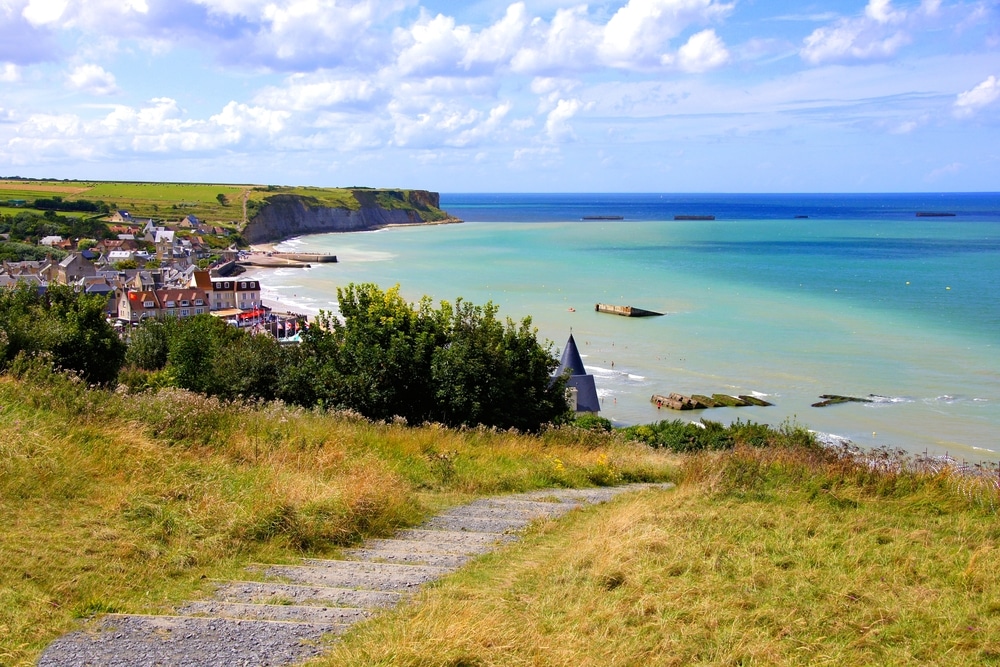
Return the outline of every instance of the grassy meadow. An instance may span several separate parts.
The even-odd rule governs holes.
[[[357,210],[360,205],[349,188],[294,187],[241,184],[219,184],[93,181],[29,181],[0,179],[0,214],[15,215],[21,211],[34,209],[7,205],[8,200],[19,199],[30,202],[36,199],[58,196],[66,200],[102,201],[109,204],[113,210],[128,210],[135,219],[152,218],[159,220],[178,220],[189,214],[214,224],[241,224],[243,220],[243,197],[250,203],[248,215],[252,217],[255,206],[273,194],[289,194],[311,198],[320,206]],[[392,197],[382,197],[378,200],[388,208],[407,207]]]
[[[290,562],[305,555],[328,556],[367,537],[387,535],[445,507],[481,495],[560,486],[581,486],[667,479],[677,470],[673,456],[578,429],[558,429],[539,436],[482,430],[465,431],[371,423],[355,415],[319,413],[275,405],[228,404],[175,389],[137,396],[89,389],[81,383],[41,370],[22,380],[0,375],[0,542],[0,665],[31,665],[49,642],[95,612],[165,612],[183,600],[207,594],[213,579],[249,577],[244,568],[250,562]]]
[[[128,210],[135,219],[148,218],[178,220],[189,214],[214,223],[242,222],[243,213],[242,200],[244,193],[251,199],[262,200],[265,193],[260,186],[224,184],[59,181],[26,181],[0,180],[0,202],[5,203],[11,199],[22,199],[30,202],[35,199],[59,196],[66,200],[102,201],[109,204],[113,210]],[[32,208],[13,208],[6,206],[3,212],[11,214]],[[219,194],[225,195],[225,203],[219,202]]]
[[[534,666],[679,665],[1000,665],[1000,525],[996,512],[1000,500],[994,479],[972,480],[946,472],[877,472],[844,459],[805,449],[760,449],[739,447],[731,452],[688,454],[681,460],[677,489],[636,494],[539,526],[527,539],[481,559],[463,571],[423,591],[413,603],[359,626],[312,666],[403,665]]]
[[[890,456],[874,465],[804,442],[801,427],[782,426],[767,447],[744,443],[757,429],[736,430],[735,449],[678,454],[625,441],[621,434],[562,427],[534,436],[510,432],[372,423],[353,414],[309,411],[272,404],[230,404],[175,389],[137,395],[98,390],[35,365],[19,379],[0,375],[0,551],[0,665],[31,665],[50,641],[99,612],[165,613],[183,600],[209,595],[214,579],[254,577],[243,568],[254,562],[291,562],[303,556],[336,556],[341,548],[415,524],[431,513],[478,496],[535,489],[671,480],[676,489],[638,493],[536,525],[524,540],[478,559],[461,571],[422,590],[412,602],[354,628],[313,665],[609,665],[1000,664],[1000,496],[995,477],[969,477],[932,465],[901,471]]]

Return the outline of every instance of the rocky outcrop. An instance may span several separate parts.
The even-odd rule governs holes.
[[[439,209],[439,193],[419,190],[371,190],[359,189],[350,191],[357,206],[327,206],[316,198],[294,194],[278,194],[267,197],[254,216],[247,223],[242,234],[245,241],[250,244],[273,242],[301,235],[334,232],[365,231],[400,224],[417,224],[454,221]]]

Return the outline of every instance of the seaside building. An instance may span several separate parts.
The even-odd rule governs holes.
[[[569,377],[566,385],[570,406],[577,415],[588,413],[597,414],[600,410],[600,403],[596,388],[594,377],[586,372],[573,335],[571,333],[562,355],[560,364],[556,372],[557,378],[569,370]]]

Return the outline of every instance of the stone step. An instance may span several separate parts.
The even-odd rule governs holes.
[[[427,565],[452,569],[456,569],[476,556],[476,554],[464,553],[451,553],[436,551],[412,551],[402,547],[394,549],[374,549],[364,548],[345,551],[345,556],[357,561],[422,565]]]
[[[355,552],[368,550],[391,551],[420,554],[461,555],[476,555],[489,552],[495,548],[495,544],[469,543],[462,543],[458,541],[443,541],[436,539],[434,534],[442,531],[426,531],[431,535],[425,539],[379,539],[367,541],[362,548],[344,550],[344,555],[350,555]]]
[[[423,565],[407,565],[358,561],[342,561],[305,559],[305,565],[277,565],[265,566],[264,575],[268,577],[277,577],[301,584],[379,591],[392,591],[401,592],[413,590],[423,584],[437,579],[451,571],[450,568],[435,567]]]
[[[648,484],[614,488],[539,491],[526,494],[481,499],[435,517],[419,528],[399,531],[392,540],[377,540],[345,553],[358,559],[350,561],[306,560],[303,565],[259,565],[255,568],[269,577],[282,577],[296,583],[250,581],[220,582],[212,601],[187,602],[181,609],[182,616],[104,615],[84,630],[64,635],[48,647],[37,664],[42,667],[85,667],[107,665],[122,667],[229,667],[285,665],[302,662],[321,653],[327,639],[379,609],[399,604],[406,592],[456,569],[466,560],[518,539],[514,533],[539,518],[560,516],[584,504],[604,502],[623,492],[672,486]]]
[[[470,504],[448,510],[444,514],[455,516],[466,516],[486,518],[522,518],[530,520],[538,518],[548,518],[564,514],[582,503],[502,502],[484,500],[482,501],[475,501]]]
[[[110,665],[117,667],[187,667],[215,665],[283,665],[302,661],[320,654],[324,647],[323,638],[338,627],[333,624],[170,616],[112,615],[104,615],[92,628],[64,635],[48,647],[37,663],[39,667],[84,667]]]
[[[516,541],[517,535],[498,533],[484,533],[456,530],[432,529],[422,527],[413,529],[405,529],[397,532],[395,538],[402,540],[426,541],[444,545],[480,545],[489,546],[491,549],[502,543]]]
[[[401,599],[400,593],[391,591],[357,590],[348,588],[325,586],[292,584],[272,582],[226,581],[215,591],[214,598],[220,601],[256,604],[284,604],[359,608],[368,609],[395,606]]]
[[[466,532],[491,533],[507,533],[521,530],[529,525],[534,520],[529,517],[484,517],[468,516],[458,512],[447,512],[437,515],[423,524],[422,528]]]
[[[372,613],[367,609],[344,607],[280,604],[258,604],[227,602],[214,600],[190,601],[177,609],[176,614],[186,616],[200,616],[245,619],[287,621],[330,624],[342,630],[355,622],[369,618]]]

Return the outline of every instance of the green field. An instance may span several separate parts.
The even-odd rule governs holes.
[[[277,194],[288,194],[310,199],[312,204],[316,206],[357,210],[360,205],[350,189],[342,188],[297,187],[242,184],[156,183],[119,181],[40,181],[0,180],[0,214],[13,215],[25,210],[40,212],[30,207],[30,203],[39,198],[61,197],[65,200],[103,201],[113,210],[126,210],[137,220],[152,218],[159,221],[177,221],[190,214],[204,222],[232,227],[240,226],[244,222],[243,202],[244,196],[250,204],[249,217],[265,198]],[[379,203],[389,208],[407,208],[408,204],[383,190],[373,189]],[[29,205],[24,207],[10,207],[7,202],[13,199],[25,200]],[[443,214],[431,219],[439,219]]]

